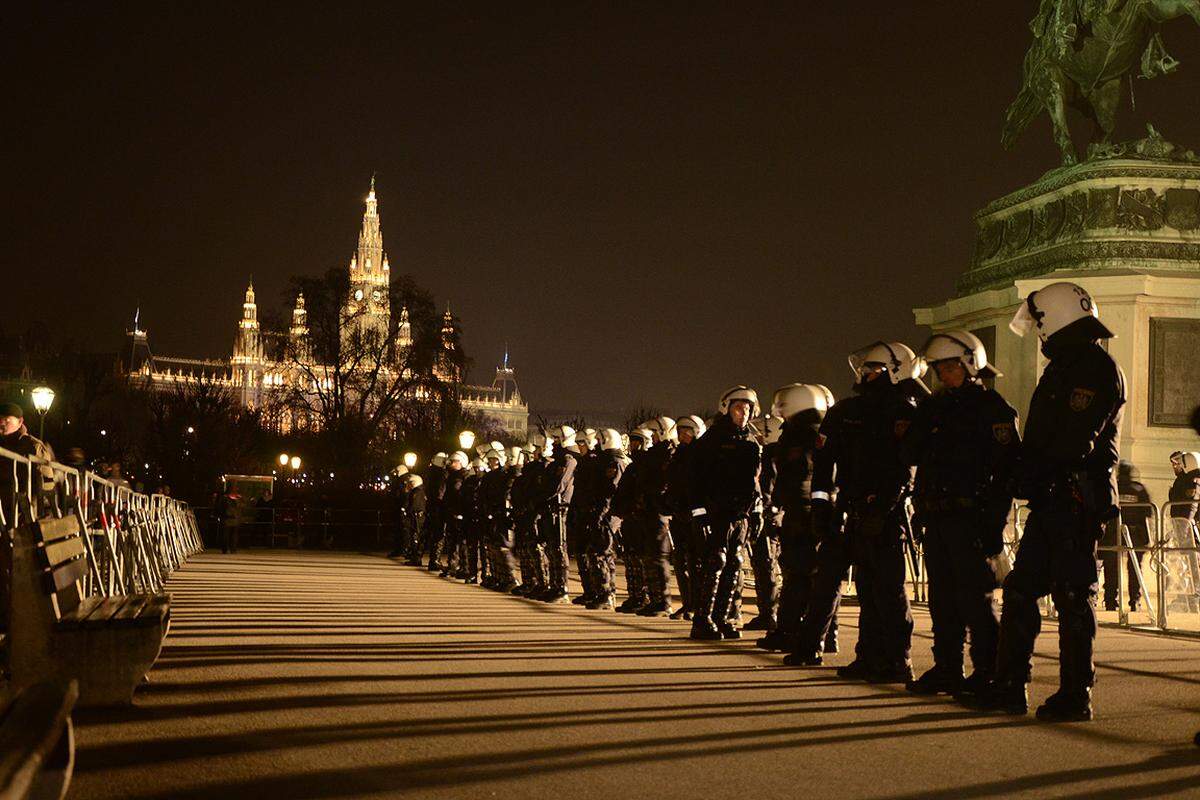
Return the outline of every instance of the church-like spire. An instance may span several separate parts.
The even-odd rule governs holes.
[[[364,277],[369,280],[374,278],[376,283],[381,283],[386,277],[382,268],[386,259],[383,247],[383,242],[375,189],[375,178],[373,174],[369,191],[365,203],[365,209],[356,254],[351,266],[352,271],[356,268],[362,272]]]

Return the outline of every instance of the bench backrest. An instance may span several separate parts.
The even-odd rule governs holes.
[[[38,558],[38,564],[42,569],[42,586],[47,595],[53,596],[57,613],[61,616],[77,607],[82,598],[79,582],[88,576],[87,552],[83,538],[85,534],[77,515],[69,514],[60,518],[42,518],[35,523],[32,531]]]

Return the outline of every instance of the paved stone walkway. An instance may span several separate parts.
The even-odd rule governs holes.
[[[77,714],[78,760],[71,798],[303,798],[382,797],[625,798],[826,797],[830,798],[1133,797],[1200,796],[1200,749],[1190,744],[1200,720],[1200,642],[1104,629],[1099,644],[1098,721],[1051,727],[1032,720],[973,714],[946,699],[917,699],[900,689],[839,682],[829,668],[801,671],[780,667],[780,658],[757,651],[750,641],[697,644],[687,639],[687,624],[545,605],[469,587],[368,555],[264,551],[197,556],[172,579],[174,623],[162,656],[132,709]],[[1053,690],[1055,626],[1048,625],[1039,650],[1034,700]],[[917,667],[929,665],[928,617],[918,615]],[[854,608],[843,613],[843,652],[854,645]]]

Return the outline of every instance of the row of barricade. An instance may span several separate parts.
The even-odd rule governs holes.
[[[127,486],[107,480],[95,473],[0,448],[0,530],[4,535],[3,559],[4,617],[5,630],[9,629],[11,602],[11,550],[16,529],[43,519],[74,516],[78,521],[87,569],[78,582],[80,598],[162,594],[168,577],[203,546],[195,515],[186,503],[164,495],[138,493]]]

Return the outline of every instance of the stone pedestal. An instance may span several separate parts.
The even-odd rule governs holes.
[[[939,305],[914,310],[917,323],[936,331],[962,327],[979,335],[1003,375],[995,386],[1023,415],[1044,364],[1035,335],[1021,340],[1006,327],[1024,296],[1052,282],[1068,280],[1085,287],[1097,301],[1103,321],[1117,336],[1108,347],[1127,375],[1129,400],[1121,433],[1121,453],[1139,468],[1156,502],[1164,502],[1171,477],[1169,454],[1176,449],[1200,450],[1200,440],[1187,424],[1187,416],[1200,401],[1200,163],[1117,159],[1084,164],[1050,173],[1039,181],[995,201],[976,215],[977,237],[971,268],[958,279],[957,296]]]

